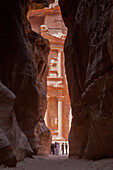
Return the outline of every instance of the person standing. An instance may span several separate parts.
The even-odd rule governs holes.
[[[56,155],[59,155],[59,143],[56,143]]]
[[[66,142],[65,144],[66,156],[67,154],[67,149],[68,147]]]
[[[52,142],[51,146],[51,150],[53,155],[54,155],[54,144]]]
[[[54,153],[56,156],[56,148],[57,142],[55,142],[54,149]]]
[[[61,146],[62,150],[62,155],[64,155],[64,144],[63,142]]]

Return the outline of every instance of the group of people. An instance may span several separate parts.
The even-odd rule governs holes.
[[[56,143],[52,143],[51,146],[51,153],[54,155],[59,155],[60,150],[61,148],[62,155],[64,155],[64,149],[65,151],[66,156],[67,154],[68,147],[67,143],[63,144],[65,143],[62,143],[60,148],[60,145],[58,142],[54,142]]]

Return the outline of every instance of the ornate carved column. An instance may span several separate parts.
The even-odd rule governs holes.
[[[72,116],[72,110],[70,106],[69,118],[69,132],[71,128]]]
[[[47,122],[48,117],[47,113],[48,109],[46,109],[44,120],[47,127],[48,125],[48,120]],[[48,102],[50,98],[51,97],[47,95],[47,104]]]
[[[59,96],[58,98],[57,96],[58,102],[58,138],[63,138],[62,135],[62,102],[64,97],[63,96]]]
[[[47,108],[46,110],[44,120],[47,127]]]
[[[58,52],[58,77],[61,77],[62,76],[61,69],[61,54],[62,52],[61,48]]]

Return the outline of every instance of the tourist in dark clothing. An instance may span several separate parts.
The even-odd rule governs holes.
[[[62,150],[62,155],[64,155],[64,144],[63,142],[61,146]]]
[[[52,142],[51,146],[51,150],[53,155],[54,155],[54,150],[55,146]]]
[[[65,144],[66,156],[67,154],[67,147],[68,147],[66,142]]]
[[[56,143],[56,155],[59,155],[59,150],[60,146],[59,143]]]

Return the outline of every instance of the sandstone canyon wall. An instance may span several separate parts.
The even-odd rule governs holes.
[[[61,8],[63,18],[66,25],[68,29],[68,34],[65,43],[65,61],[66,71],[69,87],[69,91],[71,100],[72,110],[73,117],[71,130],[69,136],[70,151],[69,155],[70,157],[75,156],[81,158],[98,159],[108,157],[113,157],[113,1],[111,0],[59,0],[59,4]]]
[[[45,126],[44,119],[44,115],[46,108],[46,81],[48,68],[47,63],[47,59],[50,49],[48,40],[46,40],[38,34],[35,33],[31,30],[29,22],[27,20],[27,15],[28,9],[37,8],[41,8],[48,5],[52,1],[46,0],[45,1],[41,0],[31,1],[33,0],[13,0],[11,1],[3,1],[3,7],[0,12],[1,25],[0,28],[0,164],[5,164],[9,166],[15,166],[18,161],[22,160],[26,156],[30,156],[30,157],[34,154],[45,154],[49,152],[49,148],[51,141],[51,135],[49,129]]]

